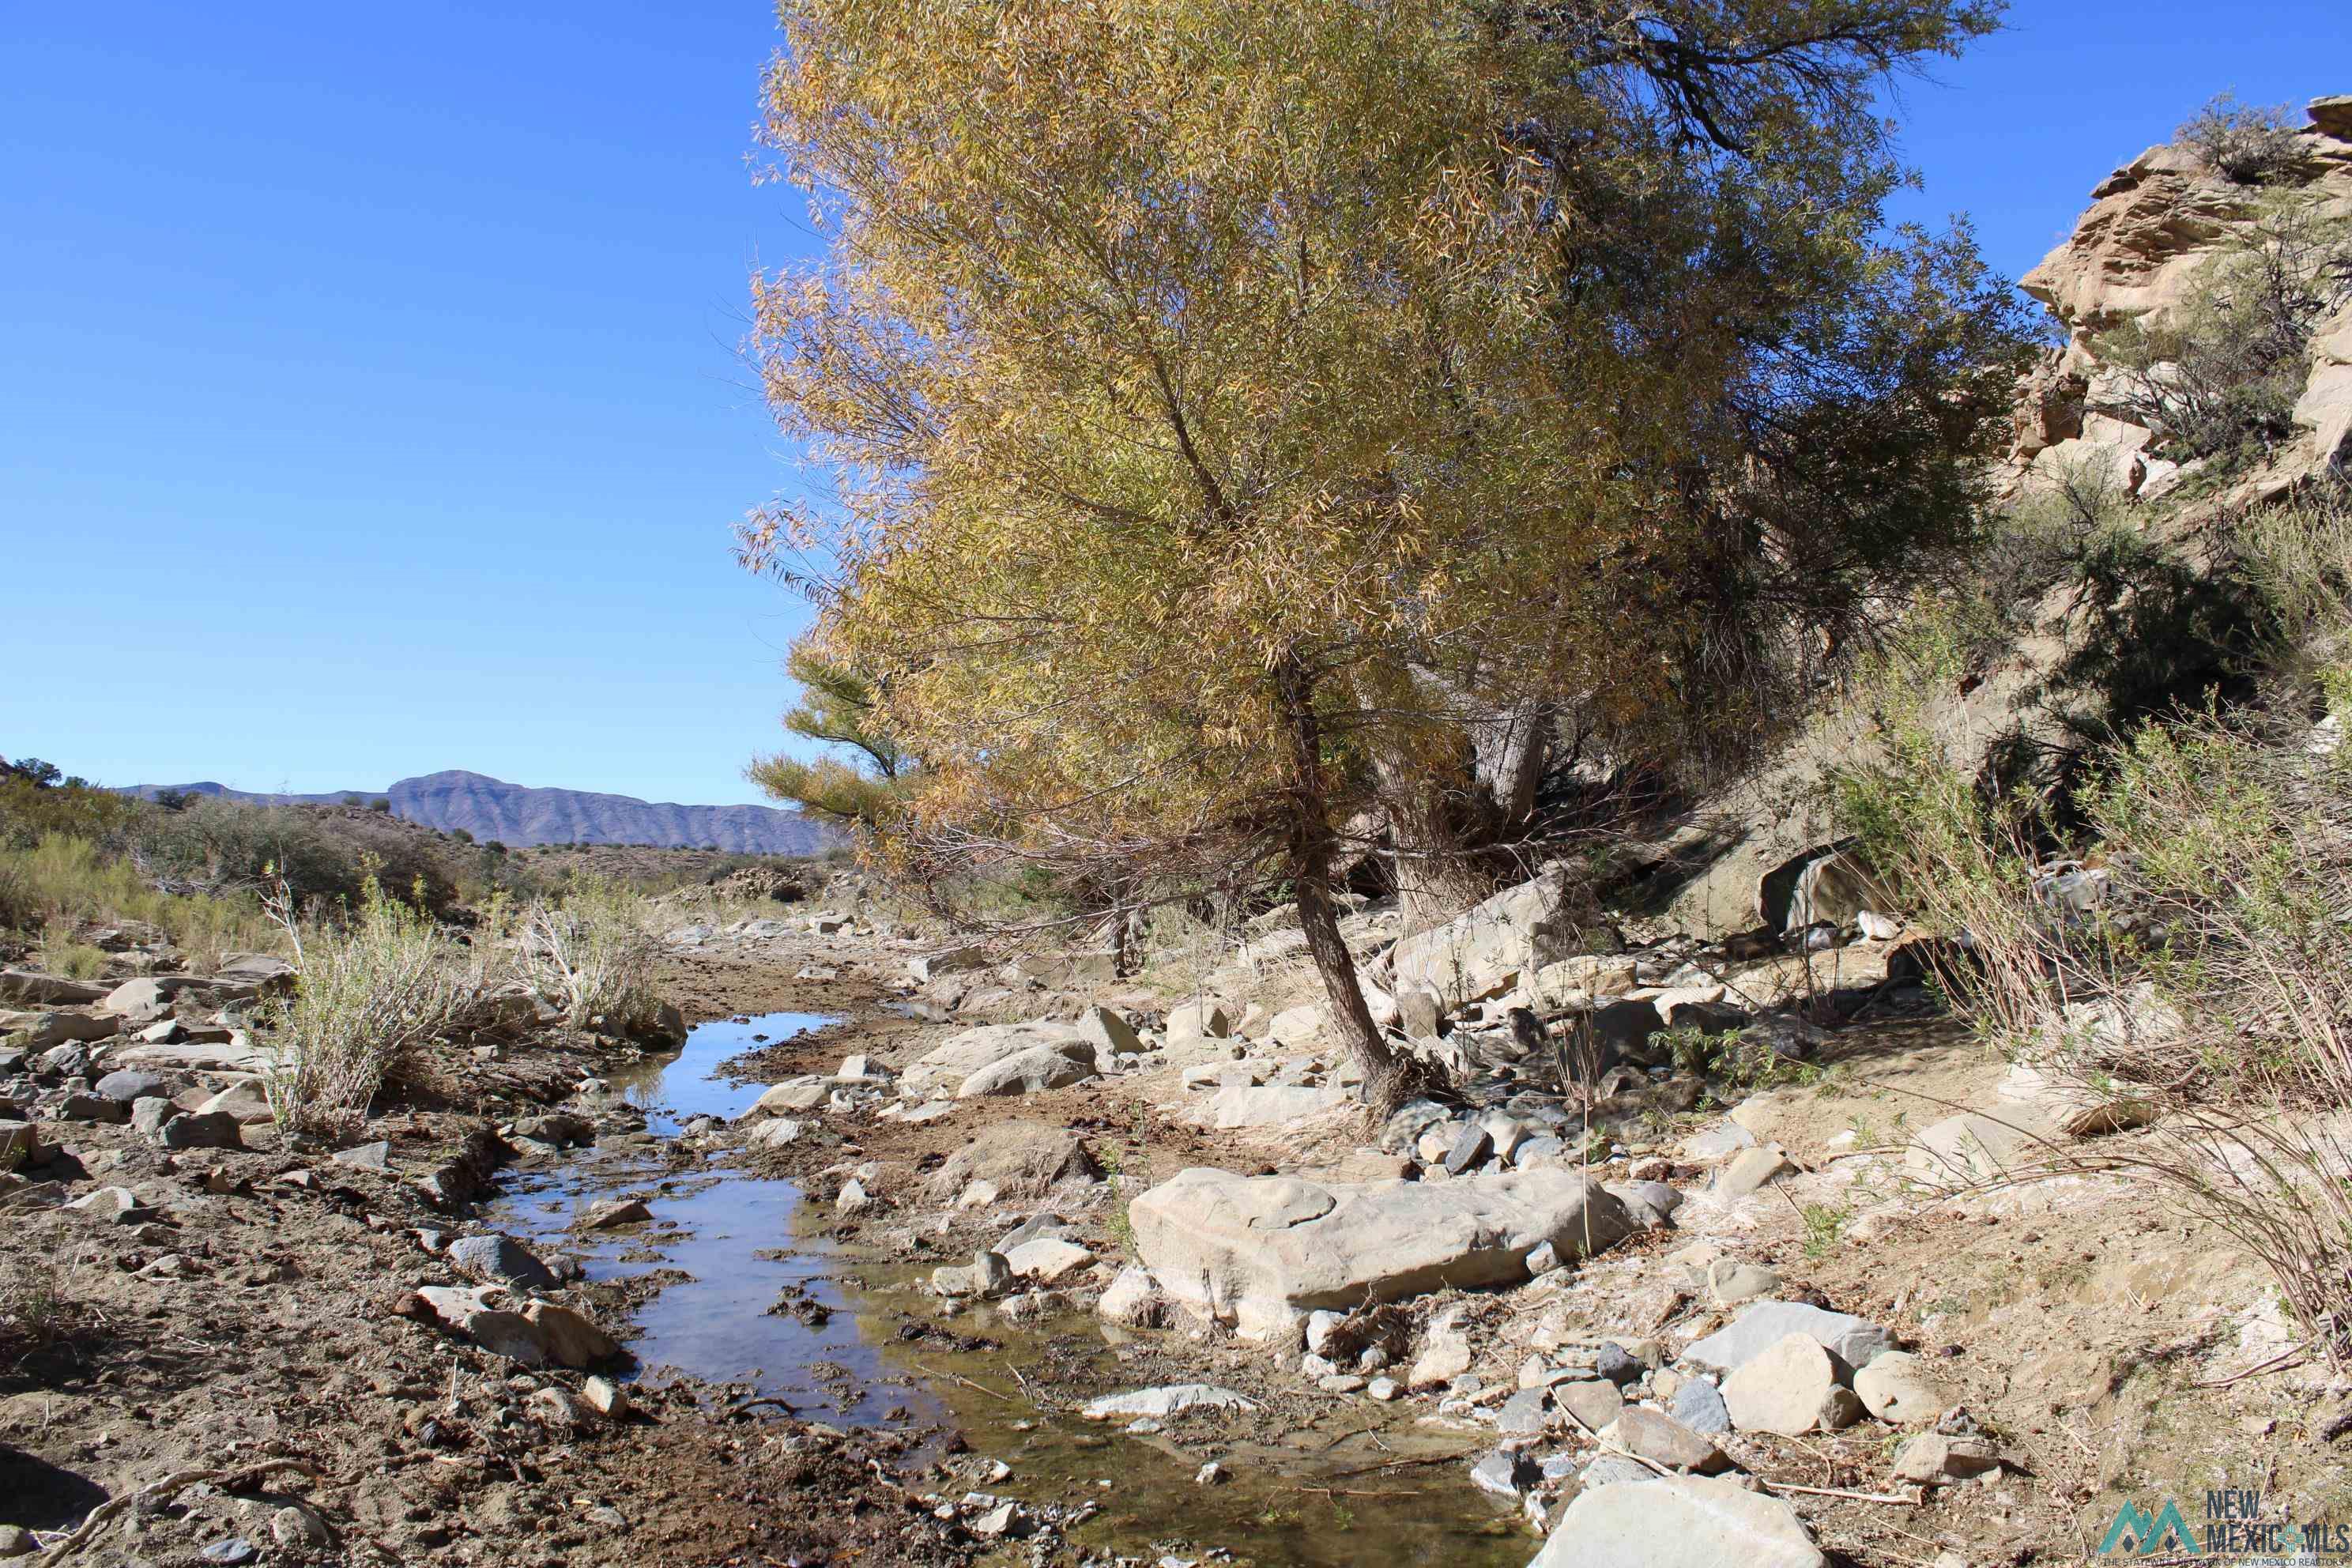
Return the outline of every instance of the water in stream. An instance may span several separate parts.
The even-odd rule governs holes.
[[[691,1277],[667,1285],[640,1310],[631,1350],[646,1374],[669,1368],[709,1382],[749,1383],[809,1418],[862,1426],[956,1425],[974,1452],[1010,1463],[1016,1475],[1000,1490],[1034,1501],[1098,1500],[1103,1511],[1070,1534],[1077,1544],[1154,1559],[1181,1540],[1185,1559],[1213,1544],[1257,1564],[1341,1568],[1368,1563],[1452,1568],[1521,1568],[1535,1549],[1522,1529],[1474,1492],[1453,1465],[1343,1478],[1363,1457],[1350,1452],[1319,1476],[1297,1452],[1244,1445],[1223,1457],[1233,1484],[1205,1489],[1192,1483],[1197,1460],[1155,1440],[1095,1426],[1024,1397],[1011,1369],[1040,1360],[1043,1342],[1096,1346],[1107,1378],[1116,1377],[1111,1348],[1092,1316],[1029,1327],[969,1324],[1003,1348],[974,1355],[906,1344],[896,1337],[889,1301],[833,1277],[852,1262],[793,1224],[803,1198],[794,1183],[754,1177],[728,1166],[673,1173],[645,1146],[606,1141],[586,1155],[520,1173],[486,1217],[497,1227],[581,1258],[591,1280],[668,1269]],[[696,1026],[680,1054],[611,1078],[664,1140],[700,1114],[730,1119],[747,1110],[764,1086],[728,1079],[719,1066],[739,1054],[833,1021],[812,1014],[774,1014]],[[587,1206],[622,1191],[646,1194],[655,1226],[613,1237],[567,1228]],[[821,1323],[768,1310],[789,1289],[831,1311]],[[855,1259],[871,1283],[910,1280],[921,1270]],[[1388,1435],[1392,1453],[1423,1452],[1407,1427]],[[1338,1415],[1328,1436],[1365,1424],[1364,1416]]]

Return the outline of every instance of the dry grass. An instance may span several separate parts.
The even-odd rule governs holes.
[[[416,909],[388,897],[370,880],[361,907],[344,925],[302,928],[281,905],[285,926],[296,942],[299,980],[292,996],[264,1034],[280,1061],[267,1081],[271,1102],[280,1124],[299,1134],[333,1137],[361,1124],[388,1078],[409,1068],[424,1048],[475,1019],[494,980],[487,944],[467,949]]]
[[[653,912],[642,898],[614,882],[591,878],[575,883],[558,901],[541,900],[526,912],[520,935],[520,973],[537,998],[561,1009],[572,1028],[600,1021],[607,1027],[628,1031],[650,1022],[660,1002],[652,980],[656,942],[648,923]]]
[[[1925,924],[1966,936],[1967,957],[1945,977],[1954,1000],[2007,1055],[2049,1073],[2070,1097],[2154,1121],[2140,1140],[2055,1157],[2134,1170],[2264,1264],[2314,1344],[2332,1357],[2352,1353],[2352,752],[2307,724],[2301,692],[2271,711],[2212,712],[2142,728],[2095,755],[2093,781],[2074,793],[2074,837],[2087,865],[2055,874],[2049,859],[2062,823],[2040,795],[1990,791],[1953,769],[1906,717],[1895,682],[1888,763],[1843,779],[1844,813]],[[2274,511],[2246,527],[2254,578],[2277,616],[2276,669],[2300,668],[2340,713],[2352,679],[2342,656],[2352,624],[2352,532],[2339,513],[2317,507]],[[1913,676],[1943,679],[1931,658]]]
[[[226,952],[281,951],[282,945],[256,897],[249,893],[165,893],[153,887],[129,860],[107,856],[89,840],[51,833],[26,848],[0,849],[0,922],[25,931],[71,930],[78,925],[140,922],[159,928],[186,957],[190,969],[201,973],[215,966]]]

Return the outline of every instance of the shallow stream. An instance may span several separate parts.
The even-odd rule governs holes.
[[[991,1489],[1034,1503],[1097,1500],[1101,1511],[1067,1533],[1076,1544],[1156,1561],[1222,1546],[1242,1563],[1339,1568],[1371,1563],[1454,1568],[1522,1568],[1536,1549],[1523,1527],[1470,1488],[1464,1469],[1477,1451],[1464,1435],[1383,1426],[1372,1448],[1347,1440],[1373,1418],[1352,1405],[1336,1405],[1287,1445],[1235,1444],[1220,1457],[1230,1484],[1196,1486],[1198,1461],[1154,1436],[1087,1423],[1048,1400],[1033,1400],[1017,1369],[1043,1365],[1050,1340],[1065,1373],[1074,1348],[1115,1378],[1113,1346],[1091,1314],[1026,1327],[967,1316],[950,1326],[994,1342],[992,1350],[969,1353],[899,1338],[890,1287],[925,1271],[838,1252],[815,1233],[796,1184],[723,1167],[674,1172],[654,1146],[606,1141],[586,1155],[520,1173],[486,1217],[497,1227],[579,1258],[593,1281],[666,1270],[683,1273],[639,1309],[632,1351],[645,1377],[672,1370],[706,1382],[749,1385],[806,1418],[867,1426],[958,1426],[973,1453],[1010,1464],[1013,1478]],[[765,1086],[730,1079],[720,1066],[740,1054],[834,1021],[816,1015],[783,1013],[698,1026],[681,1052],[611,1080],[646,1112],[648,1131],[667,1141],[698,1115],[731,1119],[749,1108]],[[568,1228],[591,1205],[623,1191],[646,1194],[655,1225],[614,1236]],[[1460,1449],[1466,1457],[1381,1475],[1349,1473],[1392,1458],[1444,1457]],[[852,1272],[877,1289],[871,1294],[840,1277]],[[770,1311],[782,1297],[801,1305],[792,1313]]]

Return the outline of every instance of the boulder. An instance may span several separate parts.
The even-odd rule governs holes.
[[[415,1293],[443,1324],[487,1350],[527,1366],[545,1365],[549,1352],[540,1329],[522,1313],[488,1306],[487,1301],[497,1295],[497,1287],[466,1289],[446,1287],[421,1287]]]
[[[1996,1117],[1969,1111],[1943,1119],[1922,1131],[1905,1152],[1906,1172],[1925,1185],[1952,1190],[1999,1178],[2034,1158],[2044,1147],[2047,1133],[2029,1125],[2025,1114]]]
[[[106,997],[110,987],[29,971],[8,969],[0,971],[0,1000],[34,1006],[78,1006],[99,1003]]]
[[[1314,1044],[1324,1036],[1328,1015],[1326,1006],[1319,1003],[1308,1003],[1283,1010],[1273,1016],[1267,1030],[1269,1037],[1285,1045],[1296,1047]]]
[[[1223,1039],[1232,1037],[1234,1025],[1232,1016],[1223,1004],[1211,1000],[1200,1000],[1172,1007],[1167,1014],[1166,1037],[1172,1046],[1207,1039]]]
[[[1097,1077],[1093,1047],[1089,1042],[1075,1039],[1034,1047],[998,1059],[966,1077],[955,1091],[959,1100],[991,1096],[1019,1095],[1062,1088]]]
[[[1549,1169],[1459,1178],[1441,1184],[1390,1183],[1327,1185],[1290,1177],[1248,1177],[1196,1167],[1136,1197],[1128,1212],[1144,1263],[1173,1300],[1200,1316],[1234,1324],[1244,1337],[1262,1339],[1295,1334],[1298,1318],[1316,1308],[1349,1310],[1368,1301],[1392,1300],[1447,1287],[1473,1288],[1521,1281],[1528,1277],[1528,1255],[1549,1241],[1561,1258],[1582,1257],[1613,1245],[1635,1228],[1621,1202],[1593,1184],[1570,1173]]]
[[[1728,1467],[1729,1461],[1710,1439],[1664,1414],[1643,1405],[1625,1406],[1612,1425],[1601,1434],[1604,1440],[1627,1453],[1671,1469],[1711,1474]]]
[[[915,1098],[953,1094],[974,1075],[996,1063],[1039,1047],[1053,1047],[1070,1059],[1092,1067],[1096,1048],[1073,1026],[1046,1020],[982,1026],[957,1032],[908,1066],[901,1079],[902,1092]]]
[[[1714,1382],[1703,1377],[1688,1377],[1676,1385],[1670,1403],[1671,1413],[1676,1420],[1694,1431],[1712,1435],[1727,1433],[1733,1429],[1733,1424],[1719,1389]]]
[[[1598,1434],[1617,1421],[1624,1410],[1622,1394],[1615,1384],[1606,1380],[1596,1379],[1555,1384],[1550,1391],[1555,1404],[1582,1430]]]
[[[1720,1390],[1734,1426],[1742,1431],[1767,1431],[1796,1437],[1816,1430],[1835,1430],[1851,1424],[1860,1408],[1852,1392],[1841,1384],[1842,1369],[1827,1350],[1807,1333],[1790,1333],[1731,1373]]]
[[[1796,1173],[1796,1168],[1777,1145],[1742,1150],[1719,1168],[1710,1187],[1713,1192],[1726,1197],[1744,1197],[1780,1179]]]
[[[94,1086],[96,1092],[107,1098],[125,1102],[149,1098],[168,1098],[172,1091],[170,1083],[159,1074],[131,1069],[110,1072],[100,1079]]]
[[[1136,1265],[1124,1268],[1098,1300],[1097,1312],[1108,1322],[1129,1328],[1154,1328],[1165,1325],[1167,1304],[1149,1271]]]
[[[1354,1108],[1358,1103],[1344,1089],[1276,1085],[1259,1087],[1238,1085],[1218,1089],[1189,1110],[1188,1119],[1197,1124],[1224,1130],[1234,1130],[1283,1126]]]
[[[747,1138],[747,1147],[772,1150],[786,1147],[799,1139],[806,1130],[806,1123],[791,1118],[778,1117],[761,1121]]]
[[[948,1298],[989,1297],[1002,1293],[1009,1285],[1013,1276],[1007,1258],[996,1252],[985,1249],[976,1252],[972,1265],[966,1267],[945,1266],[933,1269],[932,1289],[938,1294]]]
[[[536,1330],[550,1359],[568,1368],[584,1369],[620,1354],[620,1344],[583,1314],[564,1306],[536,1300],[525,1308],[521,1316]]]
[[[61,1045],[93,1043],[114,1037],[120,1031],[121,1019],[75,1012],[37,1011],[0,1013],[0,1037],[14,1036],[17,1046],[30,1051],[44,1051]]]
[[[104,1011],[139,1024],[152,1023],[170,1014],[172,1002],[181,994],[201,989],[201,982],[180,976],[144,976],[122,982],[107,994],[100,1005]]]
[[[1977,1436],[1922,1433],[1906,1439],[1895,1455],[1894,1472],[1898,1479],[1927,1485],[1945,1485],[1972,1479],[1999,1467],[1998,1449],[1991,1441]]]
[[[910,975],[918,982],[926,982],[952,974],[974,971],[986,967],[989,955],[978,947],[965,946],[933,954],[919,955],[909,960],[908,965]]]
[[[1419,1389],[1444,1384],[1470,1371],[1475,1356],[1463,1321],[1464,1312],[1456,1306],[1433,1318],[1424,1330],[1421,1349],[1405,1380],[1409,1388]]]
[[[1093,1254],[1084,1247],[1052,1237],[1039,1237],[1005,1248],[1003,1256],[1013,1275],[1050,1286],[1061,1282],[1065,1278],[1092,1263]]]
[[[1063,1180],[1090,1180],[1101,1173],[1083,1142],[1075,1134],[1060,1127],[1032,1120],[1014,1118],[995,1121],[978,1131],[927,1180],[927,1196],[936,1204],[952,1203],[975,1181],[988,1182],[1003,1201],[1037,1199]]]
[[[1500,892],[1444,925],[1401,937],[1392,951],[1395,985],[1433,994],[1446,1012],[1502,994],[1542,967],[1615,943],[1612,936],[1590,917],[1581,880],[1564,868],[1553,868],[1530,881]]]
[[[1994,1090],[2003,1106],[2003,1119],[2032,1127],[2048,1127],[2073,1136],[2096,1136],[2143,1127],[2155,1119],[2156,1108],[2152,1101],[2099,1089],[2092,1084],[2067,1075],[2022,1062],[2012,1065]]]
[[[236,1149],[242,1147],[241,1125],[236,1118],[226,1112],[189,1113],[170,1119],[160,1129],[158,1139],[163,1148],[177,1151],[204,1148]]]
[[[1077,1037],[1094,1047],[1097,1067],[1107,1066],[1115,1057],[1124,1054],[1139,1054],[1143,1047],[1139,1034],[1123,1016],[1107,1007],[1097,1005],[1088,1007],[1079,1017],[1075,1026]]]
[[[25,1165],[41,1163],[45,1159],[37,1130],[32,1122],[20,1120],[0,1120],[0,1175],[7,1174]]]
[[[1791,1334],[1806,1334],[1848,1366],[1858,1370],[1892,1348],[1892,1338],[1883,1327],[1849,1314],[1836,1312],[1798,1302],[1765,1301],[1749,1306],[1732,1323],[1686,1348],[1682,1360],[1717,1374],[1735,1371]]]
[[[228,1114],[241,1124],[269,1122],[275,1119],[261,1080],[247,1079],[197,1102],[192,1109],[200,1114]]]
[[[1908,1352],[1890,1352],[1880,1355],[1853,1376],[1853,1387],[1870,1415],[1896,1425],[1922,1425],[1934,1422],[1955,1403],[1955,1393],[1935,1372],[1931,1364]]]
[[[1644,1483],[1590,1485],[1571,1502],[1528,1568],[1824,1568],[1825,1559],[1793,1510],[1780,1499],[1745,1489],[1730,1479],[1676,1475]]]
[[[450,1245],[446,1256],[452,1267],[470,1279],[525,1289],[552,1289],[557,1283],[551,1271],[518,1240],[502,1233],[465,1237]]]
[[[792,1111],[808,1111],[826,1102],[832,1089],[824,1079],[812,1075],[805,1075],[776,1084],[762,1092],[740,1120],[750,1121],[764,1117],[781,1116]]]

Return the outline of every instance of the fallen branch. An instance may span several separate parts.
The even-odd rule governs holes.
[[[1756,1478],[1769,1490],[1881,1504],[1912,1507],[1919,1506],[1921,1499],[1916,1493],[1907,1495],[1877,1494],[1774,1481],[1761,1478]]]
[[[796,1414],[796,1407],[783,1398],[777,1396],[758,1396],[742,1400],[730,1406],[724,1413],[725,1416],[731,1417],[741,1415],[757,1408],[771,1406],[779,1408],[788,1415]]]
[[[919,1363],[915,1363],[919,1369],[934,1377],[944,1377],[975,1390],[1009,1403],[1021,1403],[1018,1397],[992,1388],[954,1373],[933,1369]]]
[[[1339,1479],[1389,1469],[1457,1462],[1483,1451],[1483,1447],[1465,1449],[1447,1454],[1395,1458],[1334,1472],[1329,1479]]]
[[[324,1473],[306,1460],[280,1457],[234,1472],[215,1468],[178,1471],[136,1490],[118,1496],[97,1506],[73,1533],[49,1549],[41,1561],[41,1568],[52,1568],[81,1549],[108,1520],[137,1502],[200,1483],[211,1483],[230,1493],[245,1489],[278,1469],[294,1469],[317,1480]]]

